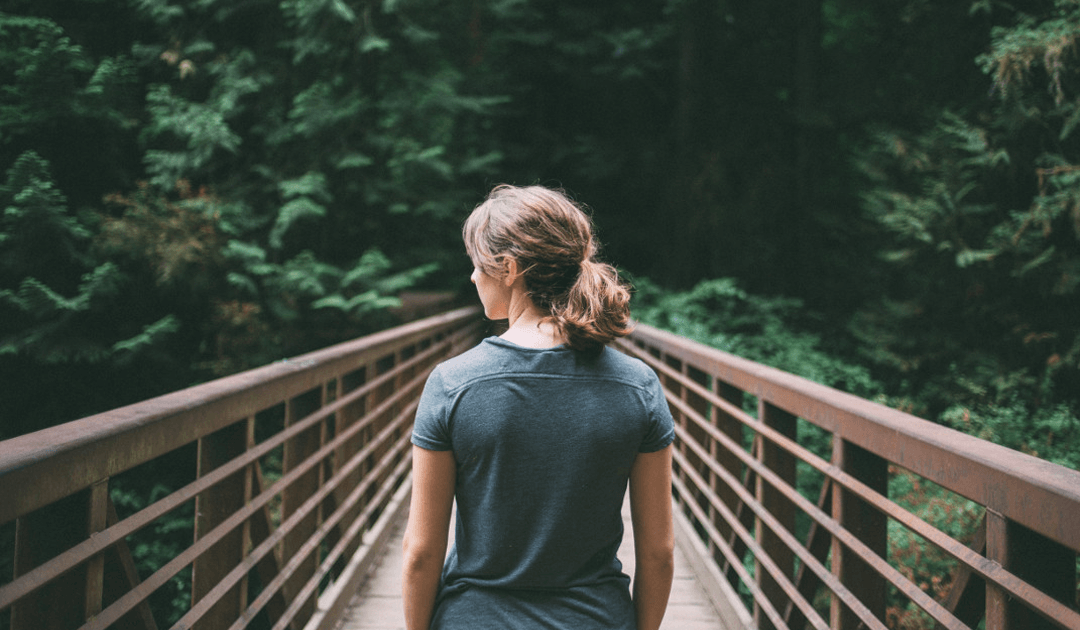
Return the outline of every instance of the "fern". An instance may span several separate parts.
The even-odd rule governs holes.
[[[309,197],[326,204],[333,200],[328,187],[328,180],[323,173],[311,171],[300,177],[280,182],[277,186],[282,197],[287,200],[302,197]]]
[[[336,309],[354,316],[361,316],[371,312],[400,307],[402,301],[395,297],[381,296],[377,290],[371,290],[346,298],[338,293],[313,302],[312,307],[318,309]]]
[[[168,0],[134,0],[133,4],[136,10],[155,22],[164,25],[183,17],[186,14],[183,8],[172,3]]]
[[[144,161],[152,177],[151,181],[165,190],[171,189],[177,181],[198,174],[217,151],[235,152],[239,148],[240,138],[229,126],[222,111],[208,104],[193,102],[174,95],[169,85],[158,85],[151,88],[147,95],[147,109],[152,119],[142,132],[142,139],[147,142],[157,139],[181,141],[183,150],[150,149],[144,155]]]
[[[129,362],[133,356],[159,345],[163,338],[176,332],[180,329],[180,321],[173,315],[168,315],[153,323],[144,326],[141,333],[131,338],[119,341],[113,344],[111,349],[113,353],[119,355],[121,363]]]
[[[324,204],[332,202],[333,199],[328,189],[326,177],[322,173],[310,172],[303,176],[281,182],[278,186],[280,194],[286,201],[278,212],[277,218],[269,235],[269,243],[272,248],[279,249],[283,246],[284,236],[296,221],[303,219],[320,218],[326,215],[327,210]]]
[[[307,197],[301,197],[286,202],[279,211],[277,219],[269,235],[269,243],[272,248],[279,249],[283,246],[283,240],[287,231],[300,219],[319,218],[326,215],[326,207]]]

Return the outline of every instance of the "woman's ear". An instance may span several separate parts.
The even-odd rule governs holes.
[[[521,271],[517,262],[516,259],[507,257],[506,262],[506,275],[503,279],[505,286],[509,287],[513,285],[521,275]]]

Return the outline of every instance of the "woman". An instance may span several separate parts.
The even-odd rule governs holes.
[[[413,433],[413,494],[404,544],[403,595],[408,630],[558,629],[656,630],[664,614],[672,580],[671,448],[673,423],[657,377],[645,364],[605,346],[629,331],[628,292],[611,266],[596,261],[591,222],[584,212],[560,192],[537,186],[521,188],[499,185],[469,216],[462,232],[474,268],[472,278],[489,319],[508,319],[509,330],[436,367],[424,387]],[[636,559],[633,595],[616,555],[623,533],[621,508],[628,483]],[[449,521],[456,496],[455,546],[446,557]]]

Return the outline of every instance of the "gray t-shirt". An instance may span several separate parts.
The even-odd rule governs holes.
[[[621,508],[631,467],[637,453],[658,451],[674,441],[673,421],[655,373],[642,362],[605,347],[596,356],[575,352],[563,346],[547,349],[525,348],[493,336],[471,350],[437,366],[428,379],[418,407],[412,442],[423,449],[453,451],[457,465],[455,543],[444,568],[432,629],[444,630],[525,629],[634,630],[634,614],[626,576],[616,555],[623,536]]]

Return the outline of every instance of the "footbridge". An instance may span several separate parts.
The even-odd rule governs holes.
[[[476,344],[488,331],[478,309],[465,308],[74,422],[0,442],[0,630],[187,629],[271,629],[402,628],[396,562],[410,489],[410,428],[423,382],[434,365]],[[1080,473],[642,325],[616,348],[642,359],[660,374],[677,427],[673,490],[679,542],[676,586],[665,629],[1004,629],[1063,628],[1079,630],[1077,556],[1080,545]]]

